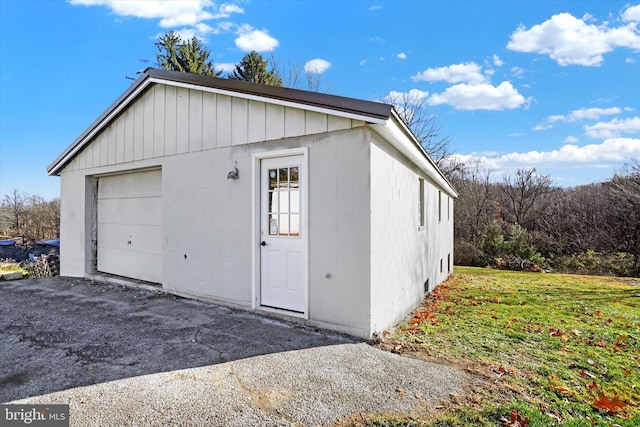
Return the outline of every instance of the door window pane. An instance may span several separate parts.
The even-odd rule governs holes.
[[[294,168],[290,168],[290,179],[291,187],[296,188],[298,188],[299,184],[299,168],[297,167],[292,167]]]
[[[268,186],[267,190],[268,204],[267,208],[269,216],[269,235],[284,236],[300,236],[300,210],[299,167],[294,167],[288,168],[276,168],[268,170]]]
[[[278,216],[277,214],[271,214],[273,215],[269,215],[269,235],[278,235],[279,233],[278,218],[277,220]]]
[[[300,215],[298,214],[291,214],[290,217],[290,235],[295,236],[299,236],[300,234]]]
[[[275,169],[270,169],[269,172],[269,190],[273,190],[277,188],[277,170]]]
[[[289,180],[289,169],[287,168],[282,168],[280,169],[279,170],[279,188],[284,189],[288,188]]]
[[[278,207],[279,212],[284,213],[288,213],[289,211],[289,192],[286,190],[280,190],[279,193],[279,209]]]
[[[290,200],[290,208],[289,212],[292,213],[300,213],[300,193],[298,189],[294,190],[292,189],[289,194]]]
[[[273,208],[277,206],[277,197],[278,197],[277,193],[273,192],[274,191],[269,191],[268,194],[268,211],[269,213],[276,212],[278,211]]]
[[[281,214],[280,217],[280,226],[279,235],[282,236],[287,236],[290,234],[289,223],[289,215],[285,214]]]

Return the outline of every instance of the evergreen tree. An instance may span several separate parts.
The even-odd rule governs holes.
[[[155,44],[159,51],[156,56],[160,69],[186,72],[218,77],[223,72],[214,70],[213,62],[209,60],[210,52],[197,37],[193,37],[191,40],[185,41],[174,31],[170,31],[161,36]]]
[[[260,54],[253,50],[251,53],[245,55],[232,73],[228,77],[232,79],[281,87],[282,85],[282,80],[275,70],[268,70],[268,62]]]

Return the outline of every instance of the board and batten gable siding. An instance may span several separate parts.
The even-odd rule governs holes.
[[[71,171],[95,168],[205,150],[353,128],[363,126],[365,122],[270,103],[163,84],[154,84],[100,132],[63,170]]]
[[[444,198],[449,197],[405,157],[378,135],[374,133],[371,146],[371,331],[379,331],[402,320],[413,308],[420,304],[425,294],[424,283],[429,280],[430,290],[443,281],[448,275],[446,268],[440,274],[438,261],[443,258],[446,263],[448,253],[453,254],[453,223],[445,218],[438,223],[438,193]],[[423,179],[424,225],[419,225],[420,179]]]

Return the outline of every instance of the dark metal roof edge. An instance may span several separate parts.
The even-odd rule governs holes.
[[[302,104],[362,115],[377,119],[385,120],[390,117],[392,106],[387,104],[340,96],[283,87],[278,87],[230,79],[226,79],[187,73],[149,68],[145,71],[149,76],[161,79],[211,88],[224,90]]]
[[[51,175],[57,173],[61,168],[60,162],[70,153],[78,147],[88,135],[148,79],[155,78],[162,80],[246,94],[277,100],[286,101],[369,117],[380,120],[390,119],[393,106],[377,102],[282,87],[278,87],[235,80],[219,78],[197,74],[147,68],[141,76],[114,102],[68,147],[47,167],[47,172]]]
[[[124,92],[95,120],[50,164],[47,168],[48,174],[52,174],[52,172],[60,162],[82,142],[86,136],[90,133],[134,92],[144,83],[149,76],[146,72],[140,77]]]

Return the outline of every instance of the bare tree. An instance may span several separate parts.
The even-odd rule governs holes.
[[[499,207],[495,199],[495,186],[491,180],[492,170],[484,168],[480,160],[470,162],[451,176],[452,183],[456,188],[459,195],[454,213],[455,235],[457,239],[462,239],[475,245],[481,240],[487,227],[498,215]]]
[[[4,195],[2,202],[1,209],[7,224],[2,233],[11,236],[23,236],[29,239],[37,240],[59,236],[60,212],[60,199],[45,200],[43,197],[35,195],[28,195],[15,190],[10,194]]]
[[[611,181],[611,189],[610,193],[612,201],[612,210],[615,215],[616,227],[618,231],[623,250],[631,254],[634,258],[633,267],[635,276],[640,274],[640,161],[634,161],[624,166],[622,173],[616,173]]]
[[[614,223],[611,206],[609,184],[598,183],[568,188],[554,188],[548,195],[546,214],[536,217],[537,228],[540,232],[540,242],[539,246],[544,247],[547,254],[564,255],[587,252],[589,250],[600,251],[610,253],[616,251],[618,246],[616,234],[613,229]]]
[[[426,93],[415,89],[408,92],[392,92],[385,98],[393,105],[400,116],[407,125],[412,131],[420,143],[425,147],[432,157],[434,161],[438,161],[452,153],[449,151],[450,142],[448,136],[442,136],[437,114],[429,112],[426,103]]]
[[[510,175],[505,177],[501,189],[505,212],[508,219],[515,224],[528,229],[532,229],[537,216],[543,214],[546,207],[545,196],[551,192],[552,179],[547,175],[538,174],[535,168],[533,169],[518,169],[513,177]]]
[[[287,64],[283,65],[272,53],[269,61],[271,69],[282,79],[282,86],[295,89],[300,89],[315,92],[323,92],[325,93],[329,91],[329,87],[322,89],[323,81],[323,73],[313,73],[305,71],[305,67],[303,63],[299,62],[288,62]]]
[[[462,164],[451,161],[452,154],[450,136],[442,134],[442,129],[438,119],[438,115],[429,111],[427,103],[427,93],[416,89],[413,89],[407,92],[399,92],[391,91],[384,99],[385,101],[391,103],[395,108],[399,115],[435,163],[446,175],[450,175],[460,168]]]
[[[2,208],[9,220],[10,226],[10,233],[15,234],[23,234],[23,226],[25,219],[25,211],[26,195],[15,188],[12,193],[4,195],[2,203]]]

